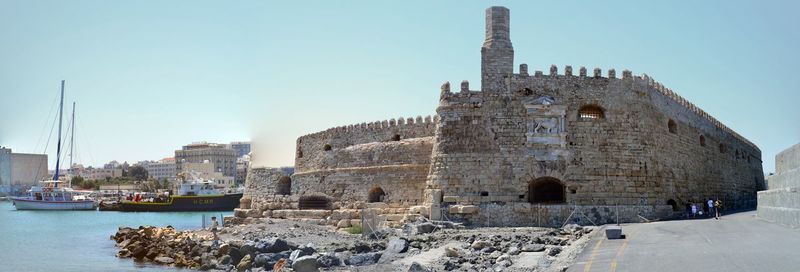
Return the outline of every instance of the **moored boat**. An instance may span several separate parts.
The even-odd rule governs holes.
[[[121,201],[118,203],[120,211],[151,211],[155,212],[168,211],[230,211],[239,206],[239,202],[243,194],[241,193],[224,193],[215,188],[212,182],[196,180],[190,183],[183,183],[179,185],[178,195],[171,195],[146,201],[139,199]]]
[[[42,182],[43,186],[34,186],[28,191],[30,195],[23,197],[9,197],[17,210],[92,210],[96,209],[96,202],[73,190],[59,185],[60,181],[51,180]]]

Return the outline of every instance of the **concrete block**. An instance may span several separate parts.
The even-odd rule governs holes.
[[[622,238],[622,231],[621,227],[617,226],[610,226],[605,229],[607,239],[618,239]]]

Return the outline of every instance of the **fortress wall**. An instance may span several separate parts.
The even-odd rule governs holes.
[[[415,118],[401,118],[332,128],[324,131],[303,136],[298,138],[295,165],[296,171],[300,173],[308,171],[341,167],[340,162],[346,165],[358,164],[352,156],[358,156],[359,150],[367,147],[358,147],[348,148],[357,145],[372,143],[386,143],[401,140],[433,136],[435,118],[419,116]],[[375,163],[403,163],[403,160],[396,162],[384,161],[380,158],[364,159],[366,164]],[[419,158],[414,161],[424,160],[428,158]],[[329,146],[331,150],[324,150]],[[405,148],[399,145],[400,149]]]
[[[776,155],[776,174],[783,174],[787,172],[792,170],[796,170],[800,169],[800,144],[797,144],[781,152]],[[772,186],[769,187],[772,188]]]
[[[310,171],[293,175],[293,183],[292,194],[303,195],[321,193],[331,198],[333,202],[341,202],[340,206],[347,208],[362,208],[363,203],[367,202],[370,190],[374,188],[381,188],[385,193],[384,202],[393,207],[408,207],[422,203],[422,196],[429,165],[409,164],[407,165],[400,165],[369,167],[343,168],[328,170]]]
[[[688,200],[700,201],[706,197],[720,197],[730,207],[753,204],[754,193],[761,180],[760,151],[753,145],[715,123],[698,109],[675,95],[669,96],[657,90],[641,77],[634,77],[625,70],[622,80],[615,78],[615,72],[609,71],[609,77],[601,77],[599,69],[595,69],[596,77],[583,76],[585,68],[576,77],[569,68],[564,76],[551,69],[550,76],[536,71],[532,77],[523,72],[511,78],[512,93],[470,91],[468,85],[459,92],[450,92],[448,84],[444,85],[438,113],[442,119],[437,128],[428,193],[433,204],[440,193],[445,204],[475,204],[489,202],[527,202],[528,182],[539,177],[555,177],[565,183],[567,202],[583,205],[599,205],[664,206],[670,198],[681,205]],[[542,95],[554,96],[557,104],[566,105],[566,130],[562,148],[543,148],[549,152],[536,154],[536,148],[526,144],[526,112],[521,100],[535,98]],[[603,121],[583,121],[578,118],[578,108],[588,104],[598,105],[605,109],[606,117]],[[677,133],[669,133],[667,123],[671,118],[677,123]],[[706,137],[706,146],[701,148],[698,135]],[[726,153],[720,153],[717,145],[724,142]],[[536,159],[555,155],[556,159]],[[488,195],[479,195],[484,190]]]

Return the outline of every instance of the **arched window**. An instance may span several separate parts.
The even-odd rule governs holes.
[[[369,190],[368,195],[368,202],[372,203],[377,202],[383,202],[385,198],[385,192],[380,187],[376,187]]]
[[[327,196],[317,195],[310,195],[308,196],[304,196],[300,197],[299,202],[299,206],[298,204],[299,209],[330,209],[330,201]]]
[[[394,141],[400,141],[401,138],[399,134],[394,134],[394,135],[391,140]]]
[[[699,141],[701,146],[706,146],[706,140],[704,136],[705,135],[700,135],[699,137]]]
[[[667,201],[667,205],[670,205],[673,211],[680,211],[679,205],[678,207],[676,200],[670,199]]]
[[[276,194],[283,195],[290,195],[291,193],[291,178],[287,176],[283,176],[278,180],[276,188]]]
[[[677,126],[676,122],[670,119],[668,122],[668,129],[670,133],[677,133]]]
[[[539,203],[548,204],[563,203],[566,201],[565,196],[565,187],[559,180],[551,177],[542,177],[529,182],[528,191],[529,203]]]
[[[579,113],[579,119],[584,120],[595,120],[604,119],[604,111],[601,107],[593,105],[585,105],[580,108]]]
[[[331,145],[330,144],[326,144],[323,146],[323,150],[326,151],[331,151],[332,149]]]
[[[722,143],[720,143],[719,146],[719,152],[721,153],[725,153],[726,151],[725,145]]]

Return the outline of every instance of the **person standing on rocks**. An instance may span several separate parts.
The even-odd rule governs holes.
[[[215,216],[212,216],[211,219],[211,231],[213,235],[214,240],[213,243],[215,245],[217,244],[219,239],[217,234],[219,225]]]

